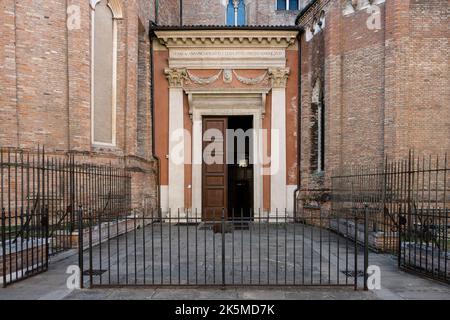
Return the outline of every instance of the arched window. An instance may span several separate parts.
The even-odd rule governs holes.
[[[227,9],[227,25],[232,26],[242,26],[246,24],[246,10],[244,0],[228,0]]]
[[[122,12],[119,0],[91,0],[92,16],[91,75],[91,107],[92,143],[98,145],[105,145],[114,146],[116,143],[116,106],[117,54],[117,19],[122,18]]]

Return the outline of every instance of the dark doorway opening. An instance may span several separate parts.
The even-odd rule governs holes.
[[[228,216],[234,220],[238,220],[242,219],[249,220],[253,218],[254,197],[253,193],[254,187],[254,168],[251,157],[251,151],[253,147],[252,134],[249,130],[253,128],[253,116],[230,116],[228,119],[228,125],[227,146],[226,150],[227,154],[228,172],[228,204],[229,212]]]

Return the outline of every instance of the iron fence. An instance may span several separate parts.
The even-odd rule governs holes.
[[[95,214],[99,212],[110,215],[121,215],[129,213],[131,179],[124,170],[106,166],[78,163],[73,154],[55,155],[47,155],[42,147],[35,151],[6,148],[1,148],[0,153],[0,193],[1,215],[1,236],[0,269],[2,273],[1,281],[3,286],[48,270],[48,257],[78,246],[78,230],[83,227],[79,219],[80,206],[88,208]]]
[[[157,287],[174,286],[347,286],[358,288],[363,282],[362,278],[358,284],[358,277],[364,277],[364,249],[351,240],[350,232],[357,233],[355,217],[337,218],[347,222],[346,234],[338,234],[333,231],[337,219],[326,213],[297,221],[285,211],[269,212],[256,212],[252,218],[245,217],[242,211],[231,211],[229,216],[225,211],[217,212],[214,218],[204,221],[198,211],[175,211],[163,212],[154,209],[153,212],[134,211],[131,216],[108,218],[101,215],[95,217],[88,212],[84,214],[84,218],[89,227],[82,238],[86,242],[80,252],[82,259],[80,266],[88,287],[153,286]]]
[[[385,161],[383,168],[359,168],[346,175],[333,176],[332,181],[332,199],[331,204],[332,210],[336,215],[352,212],[360,214],[366,206],[369,211],[369,245],[376,250],[394,253],[398,256],[399,267],[409,270],[414,270],[430,277],[447,282],[449,278],[448,245],[449,240],[448,235],[450,207],[450,178],[448,174],[449,168],[446,155],[442,157],[415,157],[411,151],[407,160],[395,161]]]

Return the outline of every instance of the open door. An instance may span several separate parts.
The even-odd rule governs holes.
[[[225,148],[226,148],[226,141],[227,117],[203,117],[203,144],[202,148],[203,152],[202,179],[202,216],[204,221],[220,220],[222,214],[222,210],[225,209],[225,218],[229,217],[227,211],[228,196],[227,183],[228,179]]]

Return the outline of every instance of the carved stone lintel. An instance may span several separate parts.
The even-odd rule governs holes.
[[[165,70],[165,74],[169,82],[169,86],[175,88],[183,87],[184,83],[184,79],[185,80],[187,76],[187,72],[185,68],[166,68]]]
[[[278,68],[274,69],[269,69],[269,75],[272,83],[272,87],[275,88],[285,88],[286,86],[287,80],[290,73],[290,69],[288,68]]]

